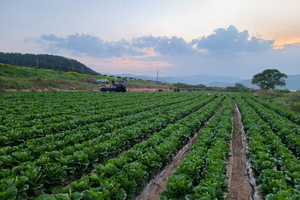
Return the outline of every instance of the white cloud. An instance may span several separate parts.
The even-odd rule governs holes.
[[[274,40],[266,40],[256,37],[250,37],[247,30],[240,32],[233,26],[229,26],[227,29],[221,28],[215,30],[213,34],[195,39],[193,39],[191,43],[180,37],[142,36],[144,37],[134,38],[130,41],[122,39],[116,42],[106,41],[98,37],[87,34],[75,34],[62,38],[53,34],[47,35],[42,35],[39,42],[47,47],[45,50],[49,53],[68,52],[78,57],[85,57],[86,65],[96,66],[98,61],[100,68],[96,69],[104,69],[112,71],[126,71],[130,73],[140,74],[146,71],[160,71],[166,76],[170,75],[174,76],[185,75],[205,74],[235,76],[243,78],[250,78],[255,74],[267,69],[278,69],[287,74],[300,74],[299,69],[300,57],[300,46],[297,44],[286,45],[281,49],[273,49]],[[88,63],[88,58],[93,58],[97,61]]]
[[[85,33],[81,35],[77,33],[64,38],[60,38],[53,34],[48,35],[42,35],[39,42],[47,46],[46,52],[53,53],[57,53],[63,50],[70,50],[73,55],[82,56],[87,56],[95,58],[124,57],[122,56],[129,55],[139,56],[145,54],[144,52],[135,50],[133,47],[129,46],[129,42],[123,39],[117,42],[104,41],[100,38],[96,36],[89,35]]]
[[[235,27],[231,25],[227,29],[221,28],[214,30],[214,33],[206,37],[204,36],[199,39],[194,39],[192,42],[197,45],[197,48],[206,50],[213,55],[217,56],[222,55],[235,54],[241,52],[261,52],[266,51],[272,49],[272,44],[273,46],[274,41],[270,40],[264,40],[260,38],[255,37],[251,37],[249,40],[249,35],[247,30],[242,31],[244,32],[239,32]]]

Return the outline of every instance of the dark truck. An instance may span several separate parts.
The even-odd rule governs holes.
[[[113,85],[116,87],[110,87],[112,88],[108,87],[104,87],[100,88],[100,91],[113,92],[127,92],[126,87],[127,86],[125,86],[121,83],[114,83]]]

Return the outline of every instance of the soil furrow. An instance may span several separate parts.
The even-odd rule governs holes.
[[[230,146],[232,154],[227,165],[229,179],[228,177],[229,191],[229,196],[231,200],[250,200],[254,199],[256,200],[260,199],[259,195],[257,194],[256,185],[250,183],[256,181],[253,177],[249,162],[246,154],[247,152],[247,142],[243,128],[239,111],[235,101],[233,101],[234,110],[233,119],[233,126],[232,139],[230,143]]]
[[[172,172],[182,163],[184,159],[189,153],[189,149],[191,148],[198,138],[198,135],[201,130],[206,127],[206,126],[210,121],[210,120],[214,115],[210,118],[210,119],[206,121],[204,125],[200,128],[198,132],[196,132],[192,138],[190,138],[189,142],[173,157],[172,162],[167,165],[164,169],[162,169],[156,177],[150,180],[143,190],[140,195],[135,198],[135,200],[155,200],[160,198],[160,194],[161,194],[163,190],[166,190],[167,177],[172,176]],[[222,105],[222,103],[220,103],[220,104],[216,110],[215,110],[214,114],[219,110]]]

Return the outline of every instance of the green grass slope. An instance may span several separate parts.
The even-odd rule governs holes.
[[[6,64],[0,64],[0,91],[15,90],[51,90],[95,90],[100,86],[92,83],[97,79],[104,78],[100,75],[95,75],[81,74],[74,72],[67,72],[50,70],[25,67],[14,66]]]
[[[106,78],[111,82],[113,79],[117,82],[122,80],[124,77],[117,77],[119,78],[104,76],[106,75],[97,75],[83,74],[75,72],[65,72],[57,70],[42,69],[38,68],[22,67],[5,64],[0,63],[0,92],[13,91],[47,91],[70,90],[97,90],[101,87],[105,87],[105,84],[94,84],[93,82],[98,79]],[[170,85],[165,83],[159,84],[160,85],[151,82],[137,79],[131,79],[129,83],[124,83],[128,89],[136,89],[149,88],[153,89],[166,88],[170,87]]]

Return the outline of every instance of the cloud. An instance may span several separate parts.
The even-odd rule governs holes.
[[[143,37],[137,38],[132,40],[132,45],[138,48],[149,48],[154,47],[154,50],[162,55],[193,55],[197,53],[197,51],[193,48],[193,44],[191,43],[187,43],[183,38],[179,38],[175,36],[174,36],[170,38],[166,37],[161,37],[145,36]]]
[[[130,46],[130,42],[123,39],[117,42],[112,42],[104,41],[99,37],[86,34],[80,34],[76,33],[65,38],[60,38],[52,34],[48,35],[42,35],[40,40],[48,42],[46,51],[52,53],[57,53],[62,50],[67,50],[71,51],[72,55],[81,56],[85,55],[90,57],[97,58],[121,57],[126,55],[135,56],[145,55],[144,51],[139,51]]]
[[[58,41],[59,39],[56,35],[52,34],[48,35],[49,36],[45,35],[41,35],[41,39],[43,40],[50,41]]]
[[[144,48],[151,47],[155,47],[159,45],[162,38],[160,37],[146,36],[142,36],[144,37],[136,38],[132,39],[132,45],[136,47],[141,49]],[[164,38],[166,38],[165,36]]]
[[[184,40],[183,38],[175,36],[171,37],[162,37],[146,36],[135,38],[129,41],[122,39],[116,42],[112,41],[104,41],[99,37],[90,35],[85,33],[81,34],[76,33],[65,38],[58,37],[54,34],[46,35],[41,35],[40,44],[47,46],[46,51],[52,53],[58,53],[63,50],[70,51],[72,55],[83,56],[83,55],[95,58],[107,58],[133,56],[171,55],[176,56],[180,55],[199,56],[207,55],[218,56],[224,56],[235,55],[242,52],[262,52],[271,50],[274,43],[274,40],[266,40],[255,37],[250,38],[247,30],[240,32],[233,26],[229,26],[227,29],[221,28],[216,29],[213,34],[196,39],[189,43]],[[154,52],[152,55],[150,51]]]
[[[199,39],[193,39],[192,43],[197,45],[197,49],[201,50],[202,49],[207,50],[210,54],[214,55],[235,54],[241,52],[261,52],[271,50],[275,40],[266,40],[255,37],[251,37],[249,41],[249,34],[247,30],[242,31],[244,32],[239,32],[235,27],[231,25],[227,29],[221,28],[214,30],[214,33],[206,37],[204,36]]]
[[[193,43],[188,43],[182,38],[174,36],[170,38],[166,37],[162,37],[144,36],[139,38],[135,38],[131,41],[127,41],[123,39],[119,40],[121,41],[113,42],[105,41],[98,37],[86,34],[77,34],[70,35],[65,38],[58,37],[54,34],[46,35],[41,35],[39,43],[45,46],[46,44],[46,51],[50,53],[58,53],[63,50],[71,51],[72,55],[81,56],[89,56],[95,58],[109,58],[113,57],[136,56],[141,56],[146,55],[150,56],[149,49],[162,55],[193,55],[199,52],[193,48]]]
[[[152,73],[157,71],[168,76],[203,74],[222,75],[237,76],[243,78],[250,78],[255,74],[260,72],[267,68],[272,68],[277,69],[287,74],[299,74],[300,52],[300,48],[299,44],[291,44],[283,46],[281,49],[273,49],[274,40],[265,40],[257,37],[250,37],[247,30],[239,32],[233,25],[226,28],[221,28],[217,29],[210,35],[195,39],[189,42],[180,37],[160,37],[148,36],[138,37],[128,41],[123,39],[113,42],[105,41],[98,37],[86,34],[75,34],[64,37],[58,37],[53,34],[40,36],[40,43],[48,52],[61,54],[65,52],[65,56],[72,55],[74,59],[82,60],[86,64],[94,66],[99,65],[98,72],[114,73],[114,71],[133,73],[134,74],[146,72]]]

